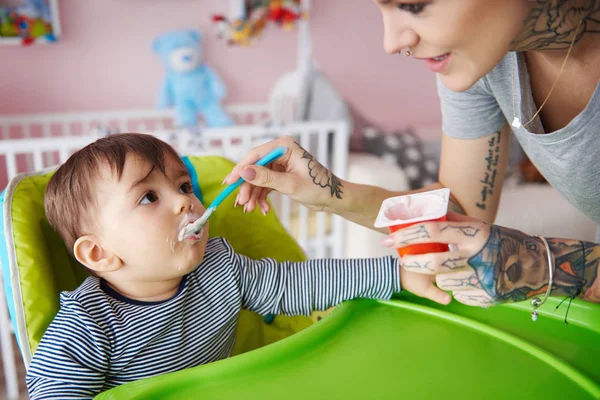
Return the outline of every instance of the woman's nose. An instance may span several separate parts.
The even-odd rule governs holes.
[[[417,45],[419,38],[415,31],[406,25],[399,16],[389,16],[383,15],[384,25],[384,42],[383,46],[386,53],[391,54],[400,53],[403,48],[411,48]]]

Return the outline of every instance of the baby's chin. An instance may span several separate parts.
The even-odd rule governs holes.
[[[176,265],[177,270],[182,272],[183,275],[193,272],[201,263],[203,261],[204,255],[205,246],[202,245],[201,240],[192,245],[189,249],[184,249],[188,253],[183,255],[183,259],[179,259],[179,264]]]

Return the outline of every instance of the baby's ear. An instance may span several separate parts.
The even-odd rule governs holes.
[[[122,260],[117,256],[109,251],[103,249],[99,242],[97,237],[93,235],[86,235],[77,239],[74,245],[73,252],[76,259],[88,268],[98,273],[111,272],[118,270],[122,265]]]

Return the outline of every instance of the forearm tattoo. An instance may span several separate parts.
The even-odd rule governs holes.
[[[469,259],[468,263],[475,271],[481,286],[495,302],[513,301],[521,301],[546,292],[549,279],[549,273],[546,258],[546,250],[541,240],[512,229],[491,226],[489,239],[480,252]],[[555,261],[553,295],[563,295],[571,297],[580,297],[592,302],[600,302],[600,281],[597,276],[600,257],[600,245],[572,240],[548,239]]]
[[[331,197],[335,197],[338,199],[342,199],[343,190],[342,189],[343,186],[340,179],[316,160],[313,156],[297,143],[296,144],[303,152],[302,159],[308,159],[308,172],[314,184],[324,188],[329,188]]]
[[[579,41],[584,33],[600,33],[600,0],[532,0],[535,5],[525,20],[523,30],[514,40],[511,46],[512,50],[521,51],[559,49],[568,49],[573,39],[573,35],[578,35],[575,40]]]
[[[486,164],[486,169],[483,178],[479,181],[482,185],[480,202],[475,203],[477,207],[483,210],[486,210],[488,203],[488,197],[493,195],[496,182],[497,171],[499,159],[501,131],[497,131],[488,141],[488,151],[485,158]]]

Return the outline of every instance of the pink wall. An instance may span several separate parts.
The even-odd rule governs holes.
[[[229,88],[228,102],[264,102],[275,79],[283,73],[294,68],[296,53],[296,34],[273,29],[267,31],[256,46],[248,48],[231,48],[216,38],[209,19],[212,14],[226,11],[226,1],[220,0],[58,0],[63,35],[57,45],[39,45],[26,48],[15,46],[0,46],[0,114],[122,109],[152,107],[163,73],[162,65],[150,49],[152,38],[168,30],[191,27],[206,32],[206,59],[222,76]],[[433,75],[419,62],[402,57],[385,55],[382,48],[382,24],[376,7],[369,0],[312,0],[311,21],[314,57],[322,71],[330,78],[345,98],[370,119],[388,128],[402,127],[408,124],[427,127],[438,126],[441,119]]]

